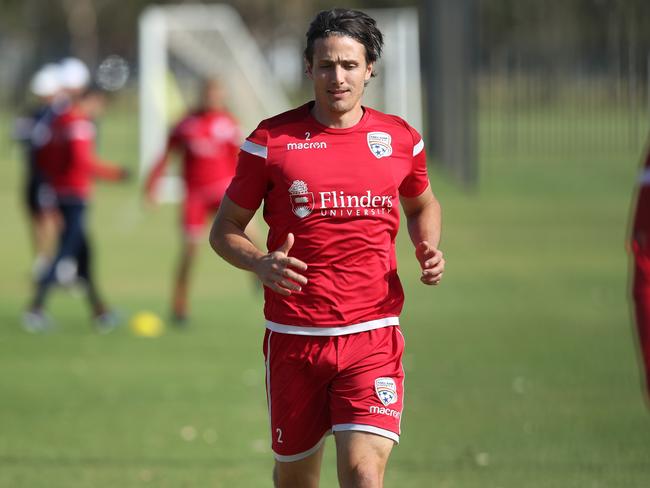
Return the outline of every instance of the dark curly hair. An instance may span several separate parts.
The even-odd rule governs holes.
[[[365,57],[368,64],[373,63],[380,58],[383,45],[383,35],[377,27],[374,19],[362,12],[355,10],[340,8],[336,8],[319,12],[311,23],[306,34],[307,44],[304,53],[307,63],[311,65],[313,61],[314,44],[317,39],[333,35],[348,36],[362,44],[365,48]]]

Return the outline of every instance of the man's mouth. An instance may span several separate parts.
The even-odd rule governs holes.
[[[338,89],[340,90],[329,90],[328,92],[332,95],[337,98],[343,96],[349,92],[349,90],[342,90]]]

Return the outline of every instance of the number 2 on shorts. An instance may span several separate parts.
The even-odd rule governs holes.
[[[283,443],[282,436],[282,430],[280,428],[276,428],[277,436],[278,434],[277,442],[279,443]]]

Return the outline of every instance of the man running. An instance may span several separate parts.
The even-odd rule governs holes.
[[[395,240],[398,230],[400,201],[406,217],[408,229],[422,273],[420,280],[427,285],[439,285],[445,262],[438,248],[441,221],[440,207],[430,188],[422,137],[402,119],[361,105],[362,96],[381,52],[383,40],[374,20],[360,11],[337,9],[320,12],[309,26],[305,56],[308,77],[313,81],[314,101],[261,122],[243,144],[236,174],[214,222],[210,242],[215,251],[234,266],[254,272],[265,286],[266,333],[264,341],[267,392],[275,466],[276,487],[318,487],[324,439],[331,431],[335,435],[339,481],[343,487],[382,487],[385,467],[393,445],[399,442],[404,395],[402,357],[404,342],[398,323],[404,297],[397,271]],[[269,253],[255,248],[244,229],[263,201],[264,217],[270,228],[267,243]]]

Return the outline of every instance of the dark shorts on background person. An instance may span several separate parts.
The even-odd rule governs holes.
[[[60,284],[69,284],[78,278],[90,279],[90,249],[86,232],[86,219],[87,205],[84,199],[73,197],[59,198],[57,207],[62,217],[62,227],[60,231],[58,247],[55,258],[50,268],[39,281],[44,284],[50,284],[56,282]]]
[[[37,178],[31,178],[26,183],[24,191],[24,201],[29,212],[32,216],[37,217],[45,212],[57,210],[57,202],[56,195],[52,187],[41,179]]]

